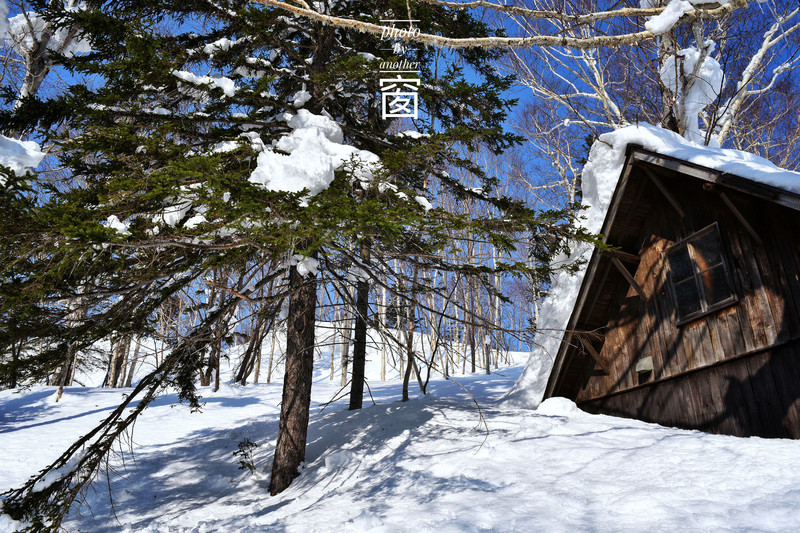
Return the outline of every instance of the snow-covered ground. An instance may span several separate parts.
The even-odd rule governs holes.
[[[478,374],[432,382],[429,396],[422,397],[414,383],[415,399],[399,403],[400,381],[369,382],[375,405],[368,398],[362,411],[347,412],[345,399],[325,405],[340,389],[320,370],[315,386],[306,467],[287,491],[273,498],[267,494],[268,476],[277,427],[281,383],[223,387],[216,393],[204,390],[205,408],[199,414],[177,405],[175,395],[163,397],[144,413],[133,433],[134,449],[109,477],[116,518],[109,503],[109,483],[102,477],[86,497],[89,505],[72,514],[64,524],[69,531],[225,532],[256,531],[319,532],[326,531],[449,531],[800,531],[800,441],[745,439],[671,429],[636,421],[585,414],[563,399],[549,399],[533,412],[499,400],[519,376],[522,367],[510,367],[490,376]],[[74,437],[104,417],[126,391],[90,388],[68,388],[58,404],[54,387],[36,387],[23,393],[0,391],[0,491],[17,485],[57,456]],[[234,451],[245,438],[260,444],[253,454],[257,474],[239,469]]]

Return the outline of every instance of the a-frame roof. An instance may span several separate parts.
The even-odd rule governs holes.
[[[647,217],[651,215],[652,203],[640,201],[646,187],[659,189],[664,205],[673,202],[669,186],[678,179],[694,179],[704,183],[707,188],[714,187],[722,191],[735,191],[800,211],[800,194],[793,191],[649,150],[629,143],[616,186],[608,205],[600,232],[605,242],[620,249],[602,252],[596,249],[592,252],[564,334],[561,340],[544,393],[544,398],[552,396],[559,382],[577,380],[579,369],[570,368],[569,361],[573,351],[580,347],[592,351],[585,339],[591,340],[592,332],[604,327],[608,316],[631,286],[625,271],[632,275],[638,260],[636,245]],[[681,210],[679,203],[675,202],[670,208]],[[626,269],[625,264],[634,266],[633,271]],[[747,227],[747,221],[742,219],[742,224]],[[578,332],[582,340],[576,340]]]

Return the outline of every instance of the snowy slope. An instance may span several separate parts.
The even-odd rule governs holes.
[[[91,506],[71,515],[64,525],[69,531],[224,532],[282,531],[303,533],[332,531],[375,532],[435,531],[439,532],[508,531],[797,531],[800,527],[800,441],[746,439],[670,429],[646,423],[582,413],[564,399],[547,400],[534,412],[496,401],[517,378],[522,368],[513,366],[493,376],[475,375],[459,379],[481,405],[480,413],[471,398],[454,382],[438,381],[431,385],[434,394],[399,403],[399,381],[370,383],[377,406],[366,400],[364,410],[349,413],[343,400],[324,407],[339,388],[322,375],[315,382],[307,461],[301,475],[287,491],[276,497],[267,496],[268,474],[277,428],[280,383],[206,390],[203,413],[191,413],[168,395],[145,412],[135,429],[136,452],[110,478],[116,504],[116,520],[111,514],[106,480],[102,479],[86,497]],[[54,403],[54,388],[41,387],[22,393],[0,391],[0,491],[16,485],[62,450],[74,432],[85,431],[114,405],[125,391],[76,388],[67,390],[61,402]],[[237,469],[236,447],[245,437],[262,445],[255,450],[256,476]]]
[[[648,150],[787,190],[800,193],[800,173],[785,170],[758,156],[737,150],[715,148],[694,143],[673,132],[646,124],[639,124],[601,135],[591,148],[589,159],[582,172],[583,203],[589,207],[585,212],[584,226],[592,233],[599,233],[625,161],[625,151],[628,144],[637,144]],[[586,271],[584,266],[575,275],[563,272],[554,275],[547,298],[542,304],[536,338],[537,346],[532,352],[524,374],[507,394],[507,400],[520,407],[535,408],[542,399],[549,375]],[[570,256],[557,259],[572,262],[582,258],[587,264],[593,250],[588,244],[575,245]]]

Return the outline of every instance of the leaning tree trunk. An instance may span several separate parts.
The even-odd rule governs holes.
[[[132,387],[132,381],[134,377],[134,373],[137,368],[137,363],[139,358],[139,354],[141,347],[142,341],[142,337],[140,334],[137,338],[136,346],[134,352],[130,365],[128,372],[127,377],[124,383],[124,387]]]
[[[56,398],[56,402],[60,401],[65,386],[71,386],[74,374],[74,369],[76,362],[77,351],[73,342],[70,342],[67,347],[65,356],[64,365],[58,378],[58,383],[59,387]]]
[[[267,313],[265,309],[260,309],[257,315],[256,321],[249,343],[248,347],[243,357],[239,369],[235,378],[235,382],[245,385],[248,378],[253,371],[259,359],[260,361],[262,345],[268,329],[270,329],[268,322]]]
[[[311,395],[311,389],[313,370],[315,312],[316,308],[316,286],[314,276],[310,274],[308,279],[304,279],[293,267],[289,276],[290,296],[285,363],[285,374],[278,433],[269,491],[272,496],[284,491],[298,474],[298,468],[305,459],[305,452]]]
[[[365,376],[367,321],[367,317],[369,302],[369,284],[365,278],[366,274],[362,274],[357,281],[356,296],[354,340],[352,363],[352,375],[349,410],[362,409]],[[364,242],[360,252],[362,264],[366,265],[370,260],[369,242]]]

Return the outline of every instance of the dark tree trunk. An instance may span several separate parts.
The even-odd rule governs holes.
[[[409,392],[408,392],[411,373],[414,360],[413,343],[413,326],[409,326],[406,348],[406,358],[407,358],[402,387],[402,401],[405,402],[409,400]]]
[[[76,351],[74,345],[71,341],[67,347],[64,365],[58,377],[58,383],[59,387],[56,398],[56,402],[60,401],[63,394],[63,390],[65,386],[71,386],[74,374],[74,370]]]
[[[315,311],[316,307],[316,287],[313,275],[305,279],[297,272],[296,268],[290,268],[289,283],[291,292],[287,325],[287,343],[285,362],[285,374],[278,434],[269,490],[271,495],[276,495],[286,489],[298,474],[298,468],[305,459],[305,452],[311,395],[313,368]]]
[[[217,354],[215,370],[215,384],[213,390],[215,392],[219,391],[220,385],[220,362],[221,364],[220,357],[221,359],[220,351],[218,351]]]
[[[406,311],[406,363],[402,387],[402,402],[409,401],[409,386],[412,370],[416,370],[415,354],[413,349],[414,333],[413,303],[417,294],[414,293],[414,299],[405,307]],[[415,282],[416,280],[416,266],[415,268]]]
[[[469,342],[471,357],[471,372],[476,373],[476,358],[475,335],[475,326],[471,324],[469,326]],[[473,323],[475,320],[475,309],[474,305],[475,301],[475,293],[471,278],[469,283],[470,287],[470,322]]]
[[[255,368],[255,364],[261,353],[261,347],[267,328],[267,320],[263,311],[259,313],[247,350],[244,356],[240,367],[235,379],[235,382],[245,385],[248,378]]]
[[[229,323],[230,319],[233,315],[233,311],[223,315],[219,322],[214,327],[214,334],[215,338],[212,345],[211,353],[209,357],[208,364],[204,378],[201,378],[201,384],[205,386],[210,386],[213,378],[214,384],[214,392],[219,390],[219,377],[223,345],[222,347],[223,340],[229,330]],[[220,294],[220,305],[224,304],[225,300],[222,294]]]
[[[352,377],[349,410],[362,409],[365,374],[367,323],[367,317],[369,301],[369,285],[364,276],[360,276],[357,282],[353,355],[352,360]],[[360,254],[362,263],[366,265],[370,259],[369,243],[363,243]]]
[[[18,341],[11,344],[12,361],[10,381],[10,388],[16,388],[18,384],[18,370],[20,355],[21,350],[23,345],[22,341]]]
[[[402,402],[409,401],[409,393],[408,391],[411,373],[416,367],[413,343],[415,323],[414,316],[414,307],[417,300],[417,290],[418,268],[416,264],[413,267],[412,281],[410,285],[411,295],[405,307],[406,343],[406,364],[402,388]]]
[[[220,328],[219,324],[215,326],[215,332],[216,338],[213,343],[212,346],[208,361],[208,365],[205,372],[201,377],[201,386],[210,386],[213,378],[215,369],[218,365],[221,348]]]
[[[476,359],[475,336],[474,327],[470,325],[469,328],[469,342],[471,358],[471,372],[474,373],[476,372]]]

